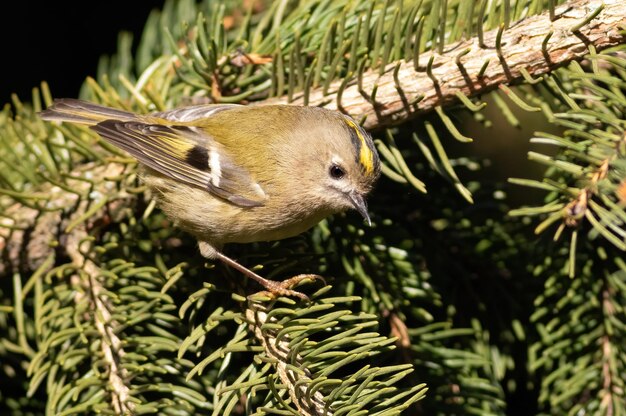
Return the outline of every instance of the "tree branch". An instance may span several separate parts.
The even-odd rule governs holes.
[[[73,277],[76,285],[83,285],[85,292],[78,291],[75,296],[76,304],[80,304],[85,296],[89,296],[89,301],[91,305],[91,315],[100,340],[100,348],[103,356],[103,360],[107,367],[107,376],[112,407],[116,415],[123,415],[132,414],[135,407],[134,403],[130,401],[130,388],[127,384],[128,378],[127,370],[121,364],[121,359],[125,354],[121,340],[116,331],[120,324],[112,318],[110,311],[111,306],[108,296],[103,293],[104,288],[98,277],[102,275],[101,270],[90,260],[85,258],[80,249],[80,242],[89,236],[82,226],[80,229],[69,234],[66,249],[69,256],[75,264],[85,272],[86,278],[79,275]]]
[[[325,410],[325,406],[324,397],[319,390],[310,396],[310,400],[307,400],[307,391],[312,380],[310,375],[305,367],[299,367],[304,373],[304,375],[292,370],[292,358],[289,356],[291,348],[287,336],[278,342],[276,335],[267,330],[263,330],[262,327],[268,320],[267,312],[258,304],[253,303],[246,311],[246,317],[250,324],[255,335],[264,349],[267,356],[276,360],[276,371],[282,382],[287,388],[292,401],[297,407],[300,415],[307,416],[325,415],[332,416],[333,413],[329,410]],[[302,358],[298,355],[296,359]]]
[[[112,408],[117,415],[132,414],[135,405],[130,401],[130,389],[127,383],[127,371],[119,364],[124,351],[116,329],[119,325],[111,316],[108,297],[102,293],[104,289],[98,277],[103,273],[94,263],[83,255],[80,244],[87,244],[88,230],[94,222],[112,216],[115,220],[127,205],[133,204],[131,196],[124,191],[115,192],[116,180],[124,175],[127,166],[115,162],[102,165],[86,164],[73,171],[71,177],[76,178],[82,177],[85,171],[91,172],[96,181],[68,179],[68,187],[72,188],[71,192],[56,186],[44,186],[42,190],[31,195],[49,201],[40,210],[17,202],[7,210],[0,224],[0,247],[4,260],[0,265],[0,274],[20,271],[35,270],[44,263],[45,259],[56,251],[61,251],[61,257],[66,256],[87,276],[72,275],[72,285],[84,287],[84,291],[76,291],[75,303],[80,304],[87,295],[91,306],[91,316],[99,337],[103,360],[108,368],[107,374]],[[107,198],[106,203],[85,219],[85,215],[101,198]]]
[[[457,95],[474,96],[490,91],[505,83],[509,84],[524,78],[521,71],[525,70],[533,76],[544,74],[571,61],[583,58],[589,51],[589,45],[599,51],[626,41],[626,3],[622,0],[580,0],[567,3],[556,9],[556,21],[550,22],[549,12],[527,18],[513,24],[501,34],[500,48],[495,45],[499,30],[487,31],[482,39],[487,47],[481,47],[477,37],[447,47],[445,53],[426,52],[420,55],[419,60],[422,64],[416,72],[413,62],[400,62],[389,64],[382,76],[378,69],[366,71],[362,76],[361,91],[355,76],[339,95],[341,83],[337,82],[328,90],[332,92],[325,96],[321,89],[309,92],[308,105],[341,110],[358,118],[365,116],[364,126],[371,129],[398,123],[434,109],[458,101]],[[264,102],[264,104],[288,103],[286,96]],[[294,105],[305,105],[304,98],[302,94],[289,103]],[[603,6],[600,13],[588,22],[584,21]],[[370,100],[376,87],[375,101]],[[486,68],[480,77],[481,71],[486,63]]]
[[[106,197],[108,201],[89,218],[84,220],[89,222],[88,227],[94,222],[109,216],[115,216],[109,220],[115,221],[125,207],[133,203],[135,197],[125,192],[116,192],[118,178],[124,175],[127,165],[116,163],[99,164],[94,162],[80,166],[69,174],[70,178],[85,178],[88,171],[93,181],[74,179],[67,179],[67,185],[73,192],[49,184],[32,194],[33,197],[41,197],[47,204],[41,204],[41,210],[18,201],[7,209],[0,221],[0,252],[4,260],[0,263],[0,274],[6,274],[18,271],[35,271],[50,254],[58,250],[64,251],[68,245],[67,241],[77,229],[70,225],[80,220],[96,202],[88,195]]]

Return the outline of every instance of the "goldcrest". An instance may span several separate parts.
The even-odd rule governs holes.
[[[273,294],[306,297],[290,288],[299,281],[312,275],[300,275],[283,282],[267,280],[221,253],[224,244],[277,240],[294,236],[307,230],[329,215],[354,208],[370,223],[365,198],[380,174],[379,157],[370,135],[349,117],[338,112],[321,108],[280,105],[256,106],[224,105],[201,105],[142,115],[102,106],[82,100],[60,99],[39,115],[45,120],[63,121],[88,125],[106,141],[128,152],[144,166],[143,180],[154,192],[161,208],[179,227],[197,238],[201,254],[210,259],[218,259],[256,280]]]

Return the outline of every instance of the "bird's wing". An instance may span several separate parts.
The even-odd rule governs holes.
[[[149,116],[168,120],[174,122],[187,122],[210,117],[220,112],[243,107],[243,106],[235,104],[205,104],[203,105],[196,105],[177,108],[176,109],[153,113],[149,114]]]
[[[77,99],[65,98],[63,99],[55,99],[53,105],[47,109],[39,113],[41,118],[48,121],[59,121],[70,122],[79,124],[94,125],[108,119],[113,119],[127,121],[138,120],[139,116],[133,113],[114,108],[107,107],[87,101]]]
[[[201,188],[213,195],[243,207],[263,206],[266,196],[260,185],[256,183],[245,168],[234,163],[227,150],[201,128],[182,125],[165,125],[139,121],[106,120],[90,127],[106,140],[129,153],[145,165],[166,176],[189,185]],[[162,119],[168,115],[159,114]]]

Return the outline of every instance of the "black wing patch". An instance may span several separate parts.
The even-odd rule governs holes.
[[[209,154],[208,150],[204,147],[199,145],[195,145],[186,153],[185,161],[191,166],[197,169],[202,170],[209,168]]]

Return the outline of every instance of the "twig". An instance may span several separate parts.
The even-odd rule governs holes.
[[[297,373],[290,369],[291,356],[289,358],[290,347],[288,338],[284,337],[277,341],[275,334],[268,330],[263,331],[261,328],[268,320],[267,314],[258,303],[251,303],[251,305],[246,311],[246,316],[251,325],[255,335],[263,347],[267,356],[276,360],[276,371],[282,382],[287,388],[292,401],[297,407],[300,415],[307,416],[332,416],[332,412],[325,408],[324,396],[320,391],[316,391],[313,395],[310,396],[310,400],[306,400],[307,394],[307,390],[312,380],[311,375],[305,367],[299,367],[305,374]],[[300,357],[296,355],[296,361],[299,361]]]
[[[126,383],[128,379],[127,370],[121,366],[120,361],[124,354],[122,343],[115,330],[118,323],[112,319],[109,309],[107,296],[101,293],[104,288],[97,276],[102,275],[99,269],[94,263],[83,256],[79,247],[81,241],[87,236],[84,227],[80,228],[69,234],[66,250],[73,262],[87,274],[85,281],[77,281],[75,284],[85,286],[85,292],[77,292],[75,296],[77,304],[80,304],[85,296],[89,296],[92,307],[91,315],[100,339],[100,346],[104,360],[108,368],[108,383],[110,387],[111,404],[116,415],[125,415],[132,414],[135,406],[130,400],[130,388]],[[79,280],[80,276],[74,276],[73,280]]]

